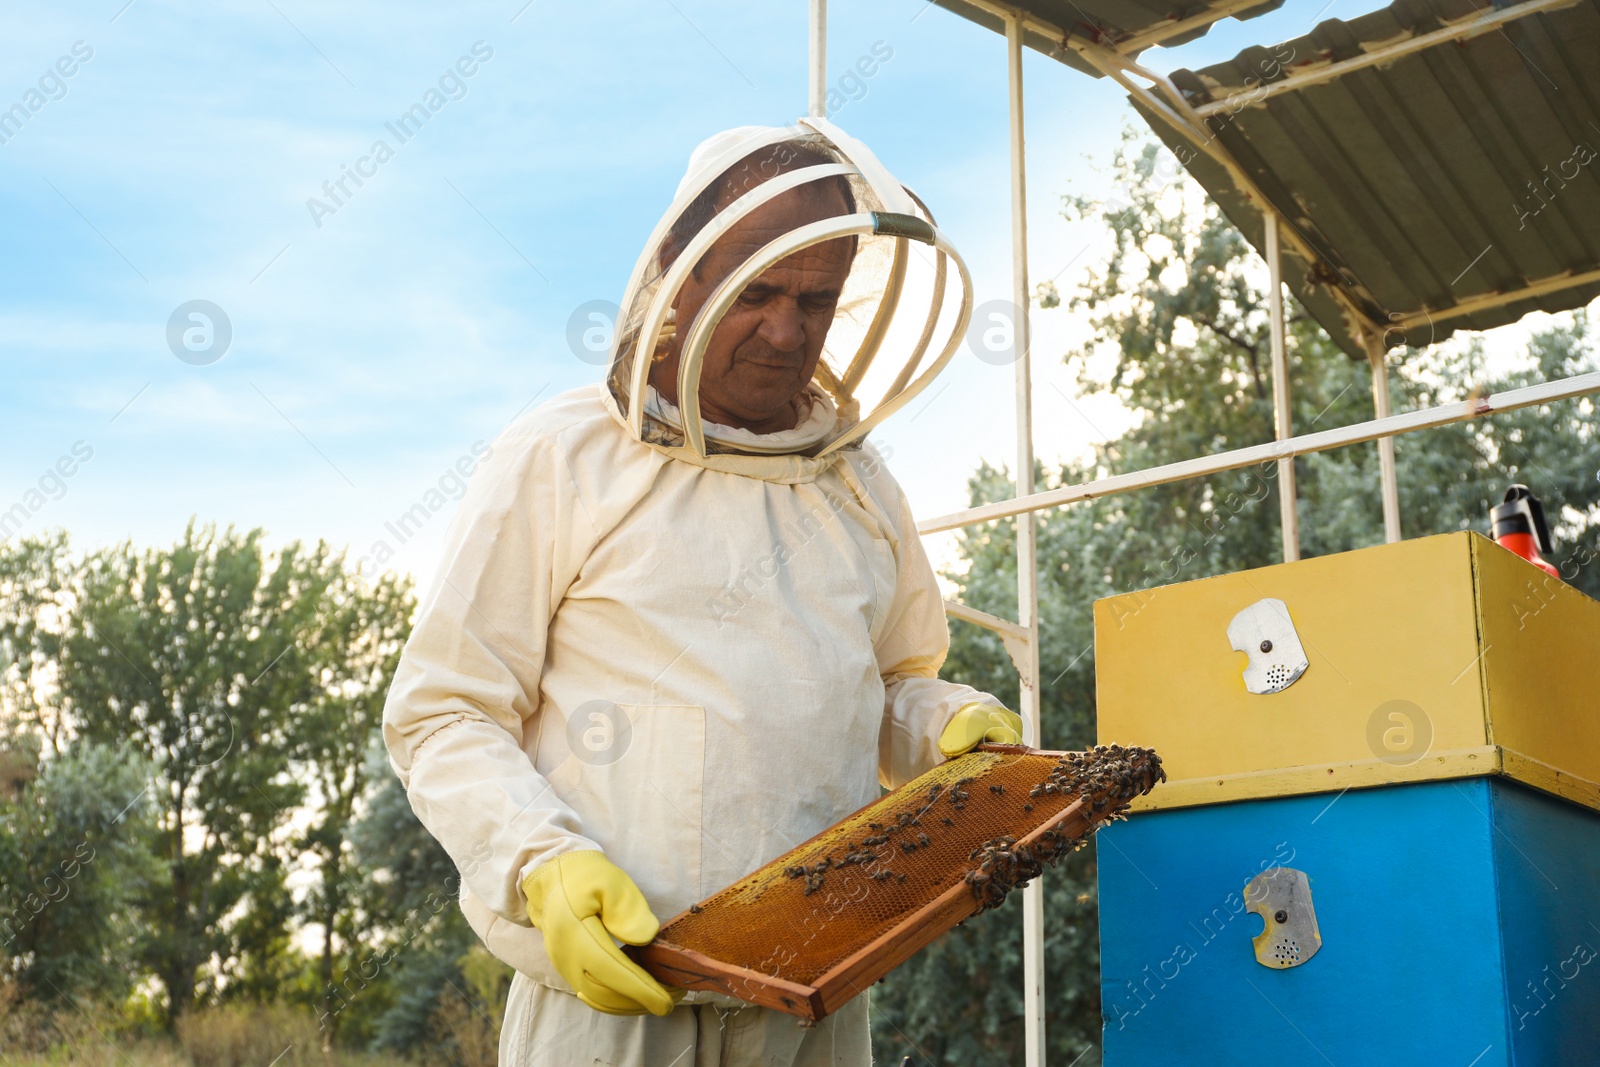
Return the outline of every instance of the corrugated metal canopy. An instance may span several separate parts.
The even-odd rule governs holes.
[[[1328,291],[1336,286],[1390,344],[1441,341],[1456,329],[1482,330],[1514,321],[1533,310],[1557,311],[1585,305],[1600,291],[1600,0],[1527,0],[1486,9],[1470,0],[1399,0],[1389,8],[1347,21],[1325,21],[1307,35],[1270,48],[1252,47],[1227,63],[1170,76],[1220,146],[1311,250],[1309,263],[1286,243],[1284,275],[1310,310],[1352,356],[1365,358],[1358,319]],[[1262,212],[1221,165],[1136,97],[1135,104],[1250,241],[1262,248]],[[1373,63],[1377,52],[1396,56]]]
[[[1131,57],[1158,43],[1170,46],[1201,38],[1213,23],[1227,17],[1248,19],[1280,7],[1284,0],[1019,0],[1002,4],[992,0],[932,0],[940,6],[989,29],[1005,34],[1003,12],[1017,11],[1024,16],[1024,43],[1030,48],[1099,78],[1100,71],[1063,43],[1069,38],[1101,44]]]

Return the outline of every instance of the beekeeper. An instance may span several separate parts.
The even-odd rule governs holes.
[[[456,515],[440,570],[398,667],[384,714],[384,741],[417,815],[461,870],[461,908],[490,951],[516,969],[500,1037],[503,1065],[869,1064],[866,996],[809,1030],[790,1017],[713,994],[666,990],[616,945],[648,943],[666,919],[787,851],[879,795],[984,739],[1020,741],[1021,721],[986,694],[937,678],[949,642],[941,595],[903,494],[865,434],[928,385],[960,344],[972,300],[967,270],[924,209],[860,144],[820,119],[785,128],[737,128],[703,143],[630,278],[605,382],[565,393],[517,420],[498,438]]]

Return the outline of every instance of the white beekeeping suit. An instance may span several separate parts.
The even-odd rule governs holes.
[[[868,1063],[865,997],[809,1032],[785,1016],[694,992],[665,1018],[603,1016],[580,1003],[549,960],[520,888],[532,871],[566,853],[597,849],[632,878],[662,921],[753,870],[940,760],[940,733],[963,706],[994,698],[936,677],[949,645],[942,600],[903,493],[864,433],[927,384],[957,348],[971,296],[965,269],[917,203],[864,149],[824,122],[806,119],[800,127],[731,130],[703,144],[631,279],[606,382],[560,395],[509,426],[472,482],[390,691],[383,724],[388,751],[418,816],[462,871],[461,907],[486,946],[518,971],[502,1032],[502,1063]],[[851,235],[856,250],[821,361],[791,429],[763,435],[699,419],[696,356],[718,323],[715,297],[692,323],[675,323],[669,309],[691,266],[747,209],[809,179],[849,186],[852,212],[771,242],[724,285],[731,295],[802,241]],[[683,331],[676,406],[647,384],[651,356],[674,329]],[[679,219],[717,199],[743,197],[687,231]],[[681,245],[667,270],[660,249],[671,240]]]

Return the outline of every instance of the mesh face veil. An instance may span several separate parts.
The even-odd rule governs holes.
[[[919,199],[891,176],[865,147],[825,120],[809,117],[790,127],[745,127],[716,135],[697,148],[675,200],[650,237],[629,281],[614,339],[606,383],[634,437],[667,446],[687,445],[700,455],[728,453],[824,455],[859,444],[868,432],[926,388],[956,353],[971,314],[972,288],[968,270]],[[821,343],[811,380],[793,400],[795,428],[767,434],[718,424],[702,416],[702,400],[712,399],[711,380],[755,352],[774,362],[798,365]],[[746,291],[762,292],[769,271],[802,261],[798,254],[829,242],[834,251],[854,248],[829,321],[826,300],[779,301],[786,315],[805,315],[804,339],[791,351],[774,354],[770,341],[756,335],[760,316],[745,315]],[[774,232],[772,213],[799,203],[807,210],[788,216],[808,219]],[[676,313],[687,287],[704,298],[686,321]],[[675,404],[656,387],[677,391]]]

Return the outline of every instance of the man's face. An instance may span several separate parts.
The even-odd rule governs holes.
[[[768,434],[796,426],[798,415],[794,401],[812,379],[853,255],[853,240],[841,238],[808,247],[778,262],[747,286],[713,331],[705,352],[698,389],[702,420]],[[721,281],[770,241],[807,223],[848,213],[845,199],[835,187],[801,188],[780,195],[741,220],[713,245],[681,289],[675,303],[677,328],[664,360],[652,367],[651,382],[667,400],[678,404],[677,377],[681,345],[700,310]]]

